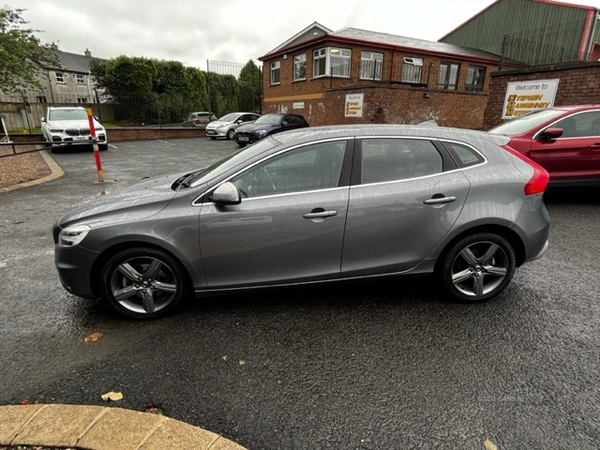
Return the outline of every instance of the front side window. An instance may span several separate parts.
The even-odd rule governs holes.
[[[410,139],[387,139],[366,139],[362,141],[361,184],[377,183],[410,179],[439,173],[443,172],[443,158],[432,143],[428,140]]]
[[[381,53],[370,52],[362,51],[361,55],[360,78],[367,80],[381,80],[382,76],[383,54]]]
[[[466,91],[482,91],[484,87],[485,77],[486,71],[485,67],[470,66],[467,71],[467,76],[465,86]]]
[[[306,78],[306,53],[301,54],[294,56],[294,81],[305,80]]]
[[[410,83],[421,83],[422,70],[423,66],[423,58],[410,58],[406,57],[403,58],[402,73],[402,77],[400,81]]]
[[[64,74],[61,72],[56,72],[56,79],[57,83],[65,83]]]
[[[600,110],[596,110],[572,115],[564,118],[552,125],[552,127],[563,128],[563,134],[559,137],[564,138],[570,138],[593,137],[600,136]]]
[[[281,83],[280,82],[280,61],[276,61],[271,63],[270,68],[271,66],[271,75],[270,80],[272,85]]]
[[[350,70],[351,50],[334,47],[326,47],[313,51],[313,77],[317,77],[329,75],[336,77],[350,77]]]
[[[440,64],[437,87],[438,89],[447,90],[456,90],[457,86],[457,82],[460,64],[444,62]]]
[[[274,157],[250,169],[231,180],[241,193],[242,197],[247,198],[323,189],[334,188],[339,185],[346,145],[346,140],[307,145]]]

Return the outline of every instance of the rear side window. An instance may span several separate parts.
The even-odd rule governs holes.
[[[445,147],[447,148],[455,160],[459,167],[463,168],[473,166],[485,162],[482,156],[472,148],[465,145],[453,142],[444,142]]]
[[[427,140],[383,138],[385,139],[362,139],[361,183],[365,184],[401,180],[431,175],[443,172],[443,159],[433,143]]]

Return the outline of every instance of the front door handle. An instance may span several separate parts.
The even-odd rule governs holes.
[[[429,205],[433,205],[449,203],[456,201],[456,197],[454,196],[445,196],[441,194],[436,194],[429,199],[424,201],[423,203]]]

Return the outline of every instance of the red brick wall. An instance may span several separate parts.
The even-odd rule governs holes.
[[[600,104],[600,62],[583,62],[581,63],[571,63],[548,66],[535,67],[519,70],[514,70],[503,72],[498,72],[492,75],[490,85],[489,99],[485,110],[483,128],[488,129],[502,122],[502,111],[508,83],[513,82],[553,79],[560,79],[554,106],[564,106],[582,104]]]
[[[291,112],[303,115],[312,126],[322,125],[362,123],[403,123],[412,124],[434,119],[439,125],[463,128],[481,129],[483,124],[483,113],[487,100],[487,94],[479,94],[432,90],[403,86],[371,87],[331,90],[326,91],[317,98],[310,98],[295,102],[303,104],[303,108],[293,109],[294,101],[288,98],[274,99],[265,99],[263,103],[263,113],[276,112]],[[355,94],[364,93],[363,118],[344,117],[345,99],[347,94]]]

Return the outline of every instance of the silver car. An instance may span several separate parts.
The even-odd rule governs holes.
[[[187,297],[213,292],[411,274],[432,274],[449,298],[478,303],[502,293],[518,266],[544,255],[548,244],[549,217],[542,199],[549,174],[541,167],[506,146],[508,138],[481,132],[426,126],[382,125],[358,125],[309,128],[272,135],[208,167],[194,172],[156,178],[103,197],[61,218],[54,227],[55,261],[63,286],[70,292],[81,297],[105,299],[118,312],[133,318],[153,318],[172,313]]]
[[[233,141],[235,133],[238,126],[252,123],[261,116],[255,113],[241,112],[235,112],[226,115],[210,123],[206,127],[206,135],[212,139],[223,137]]]

